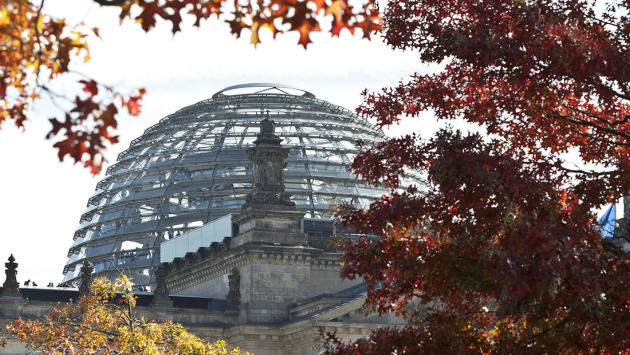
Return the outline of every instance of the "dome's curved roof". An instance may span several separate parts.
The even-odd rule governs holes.
[[[383,132],[346,109],[316,98],[312,93],[289,86],[276,84],[248,84],[225,88],[211,98],[181,109],[147,129],[142,136],[132,141],[129,148],[120,154],[117,162],[108,168],[106,175],[97,185],[96,191],[89,201],[69,252],[69,259],[64,269],[65,281],[73,281],[79,277],[80,267],[86,257],[91,260],[97,274],[113,277],[116,269],[129,268],[136,285],[146,285],[151,281],[153,268],[160,262],[157,253],[160,243],[229,213],[238,213],[251,186],[251,173],[245,148],[253,146],[263,114],[268,110],[277,127],[276,132],[283,140],[283,145],[291,148],[286,173],[286,189],[293,194],[298,210],[304,211],[307,217],[320,218],[327,216],[326,210],[333,198],[350,199],[361,205],[367,205],[384,191],[363,185],[347,170],[356,151],[354,141],[361,138],[369,144],[386,138]]]

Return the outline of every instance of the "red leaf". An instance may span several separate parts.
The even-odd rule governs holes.
[[[152,2],[145,2],[141,5],[142,11],[136,18],[137,21],[141,23],[142,29],[147,32],[155,26],[156,21],[155,17],[158,16],[165,18],[166,14],[162,8],[156,0]]]
[[[83,80],[78,81],[83,84],[84,84],[85,87],[83,89],[84,92],[87,92],[91,94],[91,96],[94,96],[98,94],[98,87],[96,81],[92,80],[89,81]]]

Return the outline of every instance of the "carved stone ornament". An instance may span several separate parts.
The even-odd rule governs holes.
[[[81,268],[81,284],[79,290],[79,296],[83,297],[88,295],[90,291],[90,286],[92,282],[93,273],[94,269],[87,258]]]
[[[237,308],[241,305],[240,282],[240,274],[238,269],[234,268],[228,276],[228,280],[229,292],[226,297],[227,301],[225,308]]]
[[[294,202],[290,200],[291,194],[285,192],[285,181],[284,170],[288,165],[287,160],[289,153],[289,148],[285,148],[281,144],[282,139],[275,135],[275,124],[267,112],[266,118],[261,121],[261,132],[255,142],[256,147],[247,149],[249,157],[250,167],[252,171],[252,192],[245,197],[246,203],[242,206],[241,211],[244,211],[253,206],[258,205],[296,206]]]
[[[17,269],[18,263],[14,263],[15,259],[12,254],[8,257],[9,262],[5,264],[6,268],[5,272],[7,276],[3,285],[3,291],[0,295],[0,298],[17,299],[22,299],[22,294],[19,288],[19,283],[16,277],[17,273]]]
[[[275,127],[276,129],[275,123],[270,117],[269,112],[267,112],[267,114],[265,118],[261,123],[261,133],[266,134],[271,134],[275,133]]]
[[[287,206],[295,206],[295,202],[290,200],[291,194],[287,193],[272,193],[259,192],[246,195],[245,201],[247,205],[260,204],[280,205]]]
[[[168,273],[166,265],[168,263],[161,263],[158,267],[155,273],[156,277],[156,286],[153,292],[153,299],[150,304],[151,306],[168,307],[172,307],[174,302],[170,299],[168,286],[166,281],[166,277]]]
[[[263,145],[279,145],[282,140],[280,137],[275,134],[275,122],[271,118],[268,111],[265,117],[260,124],[260,132],[257,136],[257,138],[254,142],[257,146],[262,144]]]
[[[254,192],[261,191],[282,192],[285,190],[284,179],[284,170],[288,164],[286,160],[289,153],[279,146],[280,150],[276,148],[251,148],[246,151],[249,155],[250,164],[252,171],[253,180],[252,191]]]

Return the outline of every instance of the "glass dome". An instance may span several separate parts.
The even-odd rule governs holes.
[[[267,110],[276,124],[276,133],[285,140],[281,143],[291,149],[285,174],[287,192],[292,193],[298,209],[311,218],[328,218],[327,210],[333,199],[352,200],[363,207],[385,192],[360,183],[348,169],[356,152],[355,139],[362,139],[368,144],[386,139],[383,132],[346,109],[318,99],[309,92],[285,85],[271,84],[247,84],[227,88],[215,94],[212,98],[184,108],[165,118],[146,130],[142,136],[132,141],[129,148],[120,154],[116,163],[108,168],[105,176],[97,185],[95,194],[88,200],[88,207],[81,217],[64,271],[64,281],[71,282],[79,279],[81,263],[88,257],[99,276],[116,277],[116,270],[129,269],[135,285],[147,285],[152,281],[154,268],[159,264],[159,244],[229,213],[238,214],[251,185],[251,176],[246,149],[252,146]],[[410,176],[411,182],[421,182],[417,177]]]

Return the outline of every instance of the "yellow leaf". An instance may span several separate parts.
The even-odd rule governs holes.
[[[0,17],[0,26],[3,26],[9,24],[10,22],[8,11],[4,8],[1,10]]]

